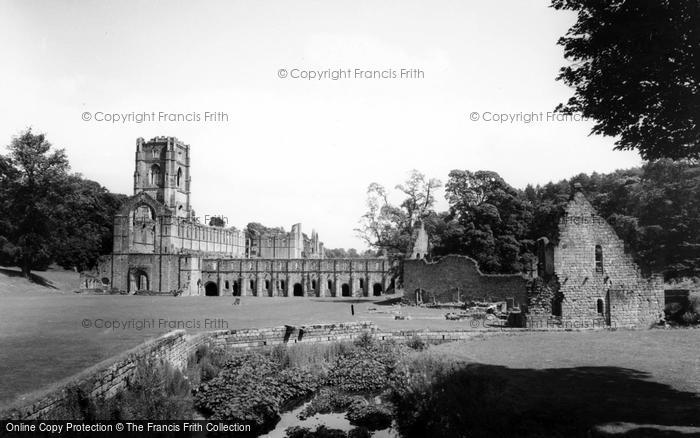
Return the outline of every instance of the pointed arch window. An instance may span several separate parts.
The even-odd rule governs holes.
[[[150,172],[150,184],[153,185],[160,185],[161,173],[160,168],[157,164],[153,164],[151,167]]]

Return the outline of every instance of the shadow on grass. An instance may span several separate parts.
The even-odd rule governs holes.
[[[700,423],[700,399],[696,394],[678,391],[669,386],[648,380],[649,375],[635,370],[615,367],[584,367],[536,370],[532,369],[515,369],[499,366],[475,364],[438,376],[430,384],[414,386],[399,404],[399,426],[402,436],[411,437],[423,436],[427,433],[435,437],[466,436],[488,436],[551,437],[588,436],[595,425],[612,422],[626,422],[638,424],[654,424],[698,427]],[[648,436],[674,436],[657,432]]]
[[[317,302],[327,302],[343,304],[355,304],[369,302],[373,302],[373,300],[369,298],[338,297],[337,297],[330,298],[318,298],[311,300]]]
[[[38,275],[31,272],[28,279],[31,282],[40,286],[52,289],[58,289],[53,284],[53,283]],[[19,270],[4,268],[0,268],[0,274],[3,274],[9,277],[24,277],[23,273]]]
[[[402,297],[397,297],[393,298],[388,298],[381,301],[377,301],[375,304],[377,305],[386,306],[396,305],[401,303]]]

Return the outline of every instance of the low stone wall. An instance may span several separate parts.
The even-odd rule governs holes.
[[[115,395],[126,386],[128,380],[134,374],[137,362],[151,358],[157,358],[166,361],[179,368],[185,366],[191,350],[191,345],[184,331],[173,331],[112,358],[106,360],[83,371],[76,375],[60,381],[50,389],[32,393],[12,406],[0,412],[0,418],[23,419],[62,419],[57,417],[67,410],[68,406],[74,399],[73,391],[80,390],[83,395],[92,399],[109,398]]]
[[[75,389],[80,390],[81,396],[95,400],[103,398],[110,398],[126,387],[129,380],[134,375],[138,362],[152,358],[166,362],[179,369],[183,369],[198,347],[205,344],[233,349],[250,349],[287,343],[308,342],[329,342],[350,340],[365,332],[374,333],[378,331],[372,322],[352,322],[346,323],[309,325],[300,327],[284,326],[262,329],[226,330],[189,335],[181,330],[171,332],[87,369],[74,376],[60,381],[48,389],[33,393],[0,412],[0,419],[59,419],[75,400]]]

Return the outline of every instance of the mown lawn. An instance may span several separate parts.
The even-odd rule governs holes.
[[[700,343],[700,329],[684,330],[665,330],[534,333],[498,336],[440,345],[431,348],[431,352],[468,363],[472,374],[484,379],[503,381],[511,392],[508,401],[512,414],[529,421],[531,430],[541,430],[545,436],[584,436],[595,426],[620,422],[641,425],[653,424],[671,426],[700,427],[700,357],[697,347]],[[641,434],[632,436],[679,436],[656,431],[648,435]],[[453,378],[455,385],[459,384],[460,376],[458,372]]]
[[[310,324],[323,322],[374,321],[380,328],[397,330],[422,328],[451,329],[469,327],[468,321],[445,321],[444,310],[401,308],[381,304],[375,299],[307,298],[265,298],[243,297],[240,305],[234,307],[232,297],[85,296],[73,293],[77,286],[77,274],[64,271],[40,272],[34,284],[16,275],[16,271],[0,267],[0,404],[5,404],[21,394],[41,388],[177,327],[169,324],[188,323],[192,331],[220,328],[228,329]],[[700,330],[654,330],[640,331],[505,334],[467,342],[446,344],[435,349],[472,362],[514,368],[537,370],[589,367],[611,367],[630,370],[647,379],[685,391],[700,392],[700,356],[696,347],[700,344]],[[149,322],[146,327],[95,328],[96,321]],[[394,320],[393,311],[412,316],[411,320]],[[83,320],[89,321],[91,327],[83,327]],[[350,313],[350,305],[355,307],[355,316]],[[369,312],[370,307],[376,308],[379,312]],[[215,325],[206,328],[207,321]]]
[[[205,330],[267,327],[285,325],[300,325],[324,322],[373,321],[383,328],[400,329],[416,329],[428,326],[438,328],[457,328],[468,327],[464,321],[446,321],[443,310],[402,308],[377,303],[385,299],[311,298],[298,298],[241,297],[241,305],[233,305],[233,297],[107,296],[85,295],[73,293],[78,287],[78,274],[69,271],[53,270],[35,273],[34,283],[24,279],[15,268],[0,268],[0,377],[0,405],[22,393],[36,390],[135,346],[185,324],[186,329],[193,332]],[[411,320],[394,320],[394,311],[412,315]],[[114,321],[132,325],[125,328],[103,328]],[[89,321],[90,327],[83,327],[84,320]],[[370,307],[376,308],[378,312],[368,312]],[[355,315],[350,313],[354,305]]]

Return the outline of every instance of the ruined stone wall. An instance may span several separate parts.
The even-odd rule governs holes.
[[[81,273],[80,289],[88,291],[107,293],[153,293],[195,295],[199,295],[201,286],[200,265],[199,258],[195,256],[171,254],[116,254],[101,257],[97,265],[93,270]],[[140,278],[143,274],[146,278],[146,287],[141,287]]]
[[[430,263],[423,260],[405,260],[403,270],[403,281],[406,298],[414,302],[421,299],[425,302],[483,301],[505,301],[510,298],[517,304],[522,305],[526,304],[526,288],[527,280],[518,274],[510,275],[489,275],[481,273],[475,260],[465,256],[451,255],[442,258],[436,262]]]
[[[663,287],[660,279],[644,279],[631,256],[625,252],[624,243],[616,234],[613,228],[600,216],[586,199],[579,191],[568,205],[559,224],[559,243],[554,249],[554,269],[560,285],[559,290],[563,297],[561,304],[561,318],[566,319],[583,319],[592,320],[603,317],[611,324],[619,326],[648,326],[657,320],[663,309]]]
[[[204,259],[202,267],[202,282],[205,286],[209,283],[215,284],[220,295],[230,295],[253,296],[304,296],[327,297],[351,296],[358,297],[384,294],[392,281],[389,273],[390,265],[389,260],[378,258],[376,259],[289,259],[285,260],[255,259]]]
[[[129,199],[115,216],[114,223],[114,235],[113,254],[122,254],[140,253],[147,254],[212,253],[230,257],[244,257],[246,246],[245,234],[241,230],[213,227],[195,222],[190,219],[177,217],[173,212],[155,200],[145,193],[141,193]],[[137,218],[134,213],[141,210],[146,212],[146,218]]]

